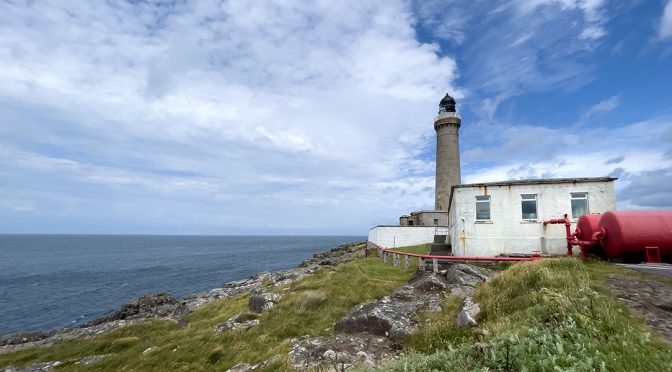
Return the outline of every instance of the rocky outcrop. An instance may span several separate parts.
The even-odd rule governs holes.
[[[475,286],[493,276],[493,271],[470,265],[456,264],[445,272],[439,273],[424,272],[417,275],[405,285],[396,290],[392,294],[372,303],[357,305],[333,326],[337,335],[325,337],[312,337],[306,336],[292,340],[292,347],[288,357],[291,367],[300,370],[332,370],[339,371],[355,366],[370,368],[378,366],[381,361],[394,357],[397,353],[395,345],[417,330],[422,325],[416,323],[415,319],[418,312],[427,309],[431,311],[441,311],[441,305],[448,292],[457,290],[462,293],[466,305],[460,314],[465,320],[457,320],[466,324],[475,324],[478,306],[470,297]]]
[[[96,319],[81,326],[83,328],[92,326],[117,320],[134,319],[140,319],[156,317],[167,317],[173,314],[179,303],[172,295],[165,293],[159,293],[161,294],[145,295],[132,300],[126,303],[116,312],[110,316]]]
[[[335,332],[352,334],[363,333],[384,336],[395,342],[403,340],[416,330],[418,326],[414,319],[417,313],[425,308],[431,311],[441,311],[441,304],[448,290],[464,299],[464,303],[457,320],[459,324],[466,326],[476,325],[476,318],[481,309],[473,300],[472,296],[475,285],[486,281],[493,276],[494,272],[488,269],[466,264],[453,264],[446,272],[438,273],[425,272],[417,275],[404,286],[398,289],[391,295],[369,304],[361,304],[356,306],[343,318],[337,322],[334,328]]]
[[[283,296],[280,294],[269,292],[261,288],[253,289],[249,294],[248,306],[250,310],[258,314],[273,307]]]
[[[12,334],[0,337],[0,346],[11,345],[16,345],[28,342],[35,342],[44,339],[50,335],[46,333],[36,332],[28,332],[24,333]]]
[[[315,253],[312,258],[303,261],[298,267],[323,266],[333,266],[348,262],[355,258],[355,247],[359,245],[363,245],[367,242],[361,242],[357,243],[352,243],[344,244],[332,249],[328,252]]]
[[[51,371],[64,363],[61,361],[50,361],[48,362],[44,362],[38,363],[22,368],[18,368],[10,367],[0,370],[2,372],[38,372]],[[93,355],[82,358],[81,360],[74,362],[75,365],[90,365],[99,361],[103,359],[106,355]]]
[[[480,312],[480,307],[478,303],[473,303],[473,299],[470,295],[469,297],[465,298],[462,308],[458,315],[457,322],[462,326],[469,327],[477,325],[476,317]]]
[[[221,324],[215,326],[215,332],[221,332],[230,329],[246,329],[254,327],[259,325],[259,320],[251,314],[239,313],[230,318],[225,322]]]
[[[472,296],[475,286],[488,280],[494,275],[493,271],[488,269],[466,264],[454,264],[447,270],[446,275],[447,281],[452,285],[451,293],[463,299],[463,305],[457,317],[457,321],[461,326],[470,327],[477,325],[477,317],[480,312],[480,307],[478,303],[475,303]]]
[[[370,368],[377,366],[380,362],[393,356],[395,352],[388,340],[382,337],[377,337],[369,335],[335,335],[327,337],[313,337],[305,336],[291,340],[291,349],[288,355],[288,360],[291,366],[298,370],[332,370],[341,371],[357,365]]]
[[[420,310],[428,307],[440,310],[440,304],[444,298],[447,285],[445,277],[432,273],[423,273],[414,278],[405,286],[397,290],[391,295],[369,304],[361,304],[352,309],[347,315],[335,324],[334,331],[341,333],[367,333],[387,337],[395,341],[401,341],[416,330],[415,316]]]
[[[11,367],[1,370],[3,372],[37,372],[52,371],[56,367],[64,363],[60,361],[53,361],[47,362],[37,363],[24,368],[15,368]]]
[[[470,287],[473,288],[478,284],[486,281],[490,279],[494,272],[488,269],[476,266],[465,264],[457,263],[450,266],[446,273],[447,282],[453,285]]]

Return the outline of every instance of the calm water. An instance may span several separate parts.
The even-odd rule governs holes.
[[[0,334],[28,331],[48,331],[59,327],[74,326],[114,311],[126,301],[144,294],[163,292],[169,292],[178,297],[209,290],[229,281],[245,278],[257,272],[280,270],[294,267],[313,253],[335,247],[343,243],[365,240],[365,237],[331,236],[255,236],[113,236],[91,235],[0,235]]]

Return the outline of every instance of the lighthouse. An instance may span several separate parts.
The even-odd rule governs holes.
[[[440,100],[438,114],[434,121],[434,128],[436,131],[436,166],[435,201],[435,210],[447,211],[452,186],[461,184],[459,142],[459,129],[461,125],[461,120],[459,115],[456,110],[456,101],[448,94]]]

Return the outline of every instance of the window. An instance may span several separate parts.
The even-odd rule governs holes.
[[[483,195],[481,196],[476,196],[476,220],[490,220],[490,200],[491,200],[489,195]]]
[[[588,193],[584,192],[578,193],[571,193],[571,203],[572,219],[578,219],[582,215],[589,213],[588,206]]]
[[[524,220],[537,220],[537,194],[521,194],[522,218]]]
[[[439,224],[439,219],[434,219],[433,222],[434,222],[434,226],[438,226]]]

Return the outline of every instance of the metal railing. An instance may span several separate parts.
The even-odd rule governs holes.
[[[404,256],[405,265],[405,269],[410,269],[411,265],[411,258],[416,256],[419,260],[419,268],[421,271],[425,271],[426,260],[432,260],[432,267],[434,272],[438,272],[438,268],[439,260],[458,261],[486,261],[495,262],[528,261],[536,261],[542,259],[538,251],[534,251],[531,257],[494,257],[472,256],[444,256],[424,254],[418,254],[405,252],[401,252],[385,248],[377,244],[367,240],[367,244],[370,244],[376,248],[379,257],[386,263],[391,259],[394,266],[399,266],[401,260],[400,256]]]

